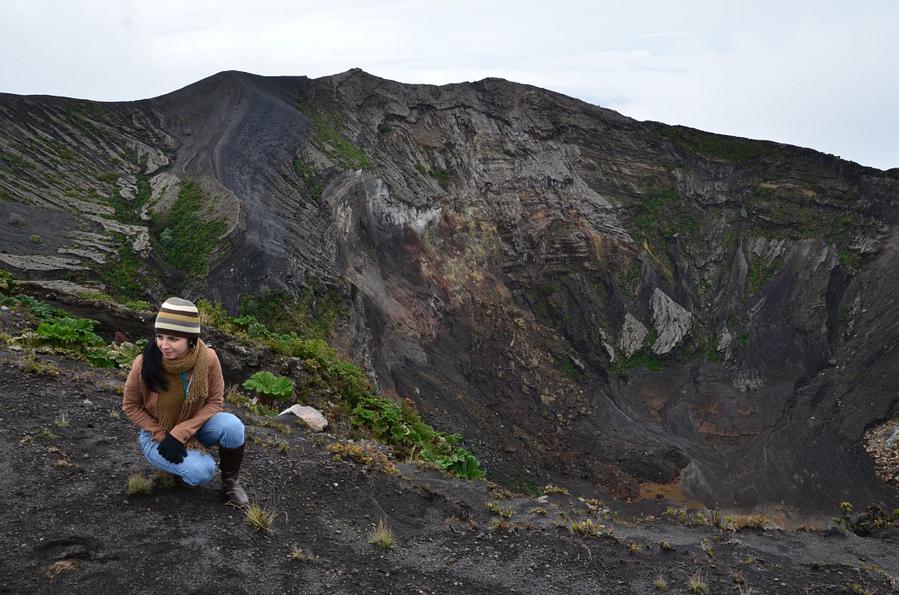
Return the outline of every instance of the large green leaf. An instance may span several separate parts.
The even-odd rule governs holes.
[[[294,389],[294,385],[292,381],[285,377],[275,375],[267,371],[262,371],[254,374],[243,384],[244,388],[275,399],[281,400],[285,400],[291,397]]]

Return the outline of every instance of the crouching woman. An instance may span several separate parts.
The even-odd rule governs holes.
[[[223,492],[226,500],[239,506],[247,505],[247,495],[239,483],[239,474],[244,452],[244,425],[236,415],[222,411],[224,384],[220,362],[215,352],[200,339],[199,311],[192,302],[178,298],[169,298],[163,305],[155,320],[155,338],[134,361],[124,389],[123,410],[131,421],[139,427],[138,441],[143,454],[153,466],[180,477],[184,485],[193,486],[209,482],[215,474],[215,460],[205,449],[218,444]]]

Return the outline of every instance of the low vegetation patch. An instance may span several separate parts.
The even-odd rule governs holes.
[[[320,173],[316,171],[312,165],[298,159],[293,159],[293,168],[299,179],[301,186],[300,191],[307,197],[316,202],[320,200],[322,194],[325,186],[319,178]]]
[[[513,510],[508,507],[503,507],[499,505],[496,501],[491,501],[487,503],[487,508],[492,512],[498,516],[502,518],[511,518],[513,515]]]
[[[699,595],[710,595],[710,589],[707,583],[707,579],[701,572],[697,570],[688,578],[688,587],[690,592]]]
[[[288,400],[293,395],[294,385],[292,381],[286,377],[275,375],[268,371],[261,371],[253,374],[248,380],[244,382],[243,387],[254,392],[259,400],[268,406],[274,408],[276,407],[276,402],[283,402]]]
[[[270,532],[275,519],[278,513],[272,506],[267,506],[257,502],[252,502],[247,507],[245,513],[245,522],[254,529],[261,532]]]
[[[52,362],[40,359],[34,353],[26,355],[24,368],[26,372],[41,376],[58,377],[60,373],[60,370],[58,366]]]
[[[105,340],[93,331],[100,324],[94,320],[71,316],[68,312],[24,294],[16,294],[16,284],[8,273],[0,277],[0,304],[14,307],[32,321],[35,328],[27,330],[17,337],[11,337],[5,341],[30,351],[36,350],[58,354],[70,359],[80,360],[96,367],[129,367],[133,360],[143,347],[143,343],[107,344]],[[27,361],[35,373],[53,374],[53,364],[40,365],[32,354]]]
[[[127,483],[127,495],[132,495],[151,494],[153,487],[153,481],[141,473],[134,473],[129,476]]]
[[[606,533],[607,531],[605,526],[595,522],[589,518],[579,522],[572,521],[569,526],[571,533],[584,537],[598,537]]]
[[[145,289],[150,283],[150,278],[144,274],[142,262],[134,252],[132,242],[128,237],[120,234],[115,234],[118,242],[118,251],[115,257],[107,261],[96,273],[106,290],[123,302],[137,302],[145,296]]]
[[[342,121],[338,114],[321,110],[306,98],[298,98],[296,102],[297,109],[311,119],[312,137],[312,143],[340,168],[345,170],[370,168],[370,163],[366,155],[357,147],[350,142],[338,129]]]
[[[777,148],[773,143],[732,136],[711,133],[682,126],[671,126],[657,123],[654,127],[656,131],[694,152],[708,158],[726,161],[744,161],[772,153]]]
[[[327,450],[332,453],[332,459],[337,460],[350,459],[362,465],[366,468],[372,468],[390,474],[396,473],[396,467],[394,463],[386,454],[382,452],[373,444],[362,442],[339,441],[328,445]]]
[[[183,273],[189,278],[198,279],[207,272],[209,260],[226,228],[225,222],[215,218],[208,212],[207,202],[199,184],[190,180],[181,180],[178,197],[170,209],[153,224],[152,230],[166,262]]]
[[[368,541],[373,545],[385,549],[391,549],[395,544],[395,537],[385,518],[381,518],[373,531],[369,535]]]

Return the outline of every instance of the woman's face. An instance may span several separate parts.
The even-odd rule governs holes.
[[[163,334],[156,334],[156,344],[162,353],[164,358],[169,360],[176,359],[188,351],[189,344],[187,338],[179,337]]]

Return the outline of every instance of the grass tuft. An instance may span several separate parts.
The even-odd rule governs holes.
[[[313,557],[297,546],[292,546],[288,556],[291,560],[299,562],[312,561]]]
[[[385,518],[380,518],[376,527],[370,534],[368,540],[370,544],[386,549],[392,548],[395,544],[394,534],[388,525]]]
[[[78,568],[78,560],[72,559],[64,559],[55,562],[48,567],[45,574],[48,580],[52,582],[62,574],[74,570]]]
[[[688,587],[690,592],[699,595],[710,595],[710,589],[705,578],[700,571],[696,570],[688,579]]]
[[[272,526],[277,515],[277,511],[273,507],[264,506],[254,501],[247,507],[245,515],[245,520],[250,526],[259,531],[264,532],[270,532]]]
[[[127,484],[127,494],[132,495],[151,494],[153,487],[153,481],[141,473],[135,473],[129,476]]]

